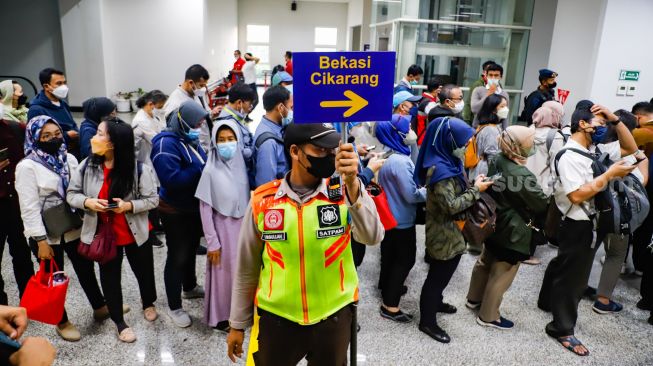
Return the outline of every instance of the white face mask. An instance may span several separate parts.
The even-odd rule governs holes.
[[[205,93],[206,93],[206,89],[204,88],[200,88],[198,89],[194,89],[193,91],[195,96],[200,97],[200,98],[204,97]]]
[[[486,89],[488,89],[493,85],[499,86],[499,83],[500,79],[492,78],[488,78],[487,80]]]
[[[504,119],[508,117],[509,112],[509,108],[507,107],[501,107],[496,113],[496,114],[499,119]]]
[[[152,111],[153,116],[162,120],[165,118],[165,111],[162,109],[160,109],[154,108]]]
[[[411,129],[404,139],[403,141],[406,146],[408,146],[415,145],[417,141],[417,136],[415,132]]]
[[[65,99],[67,96],[69,90],[68,86],[64,84],[59,86],[52,91],[52,94],[58,98],[59,99]]]
[[[456,114],[460,113],[463,111],[465,104],[464,100],[461,100],[461,101],[455,104],[454,108],[452,108],[452,111]]]

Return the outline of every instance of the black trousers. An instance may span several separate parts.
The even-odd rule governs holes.
[[[172,311],[182,308],[181,294],[182,288],[185,292],[193,289],[197,286],[196,269],[196,252],[203,234],[199,211],[191,213],[168,213],[160,212],[166,238],[166,245],[168,249],[164,273],[164,280],[169,307]]]
[[[573,335],[578,315],[578,305],[586,288],[594,258],[598,245],[592,248],[593,236],[593,225],[591,221],[578,221],[566,218],[561,224],[558,236],[559,246],[558,254],[549,264],[546,270],[538,300],[538,307],[546,311],[552,311],[553,321],[546,326],[546,331],[550,336],[559,337]]]
[[[414,225],[412,227],[404,229],[393,229],[385,232],[385,236],[381,244],[381,264],[379,284],[382,292],[383,304],[389,307],[395,307],[399,306],[401,296],[404,283],[407,277],[415,263],[416,251],[416,230]]]
[[[2,198],[0,201],[0,210],[3,214],[3,217],[0,221],[0,264],[4,250],[5,242],[9,244],[9,252],[12,258],[13,272],[21,299],[29,279],[34,275],[34,270],[29,247],[23,233],[24,229],[17,200],[13,198]],[[0,272],[0,305],[8,305],[8,298],[4,288],[4,281]]]
[[[420,325],[429,327],[437,324],[437,312],[443,301],[443,291],[448,285],[461,259],[461,255],[458,255],[451,259],[447,260],[436,260],[427,255],[426,260],[430,265],[429,270],[421,291],[420,300]]]
[[[352,237],[351,242],[351,248],[353,256],[354,263],[356,268],[357,268],[361,265],[365,255],[366,251],[366,247],[365,245],[358,242]]]
[[[305,356],[309,366],[344,366],[347,362],[347,352],[351,337],[352,311],[351,306],[346,306],[324,320],[316,324],[307,326],[298,324],[258,308],[258,312],[260,316],[258,342],[259,350],[252,355],[257,366],[271,365],[276,366],[296,366]]]
[[[78,278],[79,283],[83,290],[93,309],[96,310],[106,305],[105,300],[95,275],[94,268],[94,262],[87,259],[79,255],[77,251],[77,246],[80,240],[75,240],[70,242],[57,245],[51,245],[54,253],[54,260],[60,271],[64,271],[64,259],[63,254],[65,252],[69,259]],[[29,243],[34,255],[38,257],[38,244],[30,238]],[[67,312],[65,310],[60,324],[67,322],[68,320]],[[45,268],[47,273],[49,273],[50,267],[50,261],[46,259]]]
[[[249,86],[253,91],[255,95],[255,98],[253,102],[252,103],[252,112],[256,106],[257,106],[259,102],[259,98],[258,94],[257,87],[256,83],[252,83],[247,85],[249,85]]]
[[[124,252],[137,280],[141,297],[143,309],[153,306],[156,296],[153,256],[151,243],[149,241],[140,246],[134,243],[129,245],[117,247],[117,256],[111,261],[100,266],[100,275],[102,287],[111,319],[118,325],[125,325],[122,306],[123,306],[121,279],[121,271]]]

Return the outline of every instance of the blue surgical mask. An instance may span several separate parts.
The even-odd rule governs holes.
[[[218,152],[221,157],[226,160],[231,160],[235,154],[237,147],[237,141],[233,141],[229,142],[217,143]]]
[[[290,85],[286,85],[284,86],[292,95],[293,91],[293,85],[291,84]]]
[[[286,126],[293,122],[293,111],[292,109],[288,109],[288,112],[286,116],[282,116],[282,126]]]
[[[607,133],[607,127],[605,126],[597,126],[599,127],[595,127],[595,131],[592,135],[592,141],[595,145],[598,144],[603,143],[604,140]]]
[[[199,139],[200,134],[201,130],[202,129],[199,128],[195,129],[190,129],[186,134],[186,135],[189,139],[194,141]]]
[[[410,85],[416,85],[419,83],[415,80],[411,80],[410,83]]]

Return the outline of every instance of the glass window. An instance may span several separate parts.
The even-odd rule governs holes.
[[[371,24],[383,22],[401,17],[402,7],[402,0],[372,0],[372,15]]]
[[[337,43],[337,28],[330,28],[316,27],[315,30],[315,42],[314,42],[316,46],[335,46]]]
[[[315,47],[314,50],[314,52],[336,52],[337,50],[336,48],[332,47]]]
[[[269,43],[269,25],[247,25],[247,43]]]
[[[480,23],[529,26],[531,25],[534,0],[420,0],[419,17],[423,19],[454,21]]]

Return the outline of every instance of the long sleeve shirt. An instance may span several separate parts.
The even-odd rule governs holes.
[[[273,180],[283,178],[288,169],[283,144],[273,138],[269,138],[263,142],[260,146],[256,147],[255,176],[255,183],[257,187]],[[272,133],[283,141],[282,127],[278,124],[270,120],[263,116],[261,122],[257,128],[254,138],[254,143],[259,142],[259,138],[265,133]]]
[[[396,228],[403,229],[408,228],[415,225],[416,211],[418,203],[425,202],[426,198],[426,189],[423,187],[418,187],[414,181],[413,177],[415,167],[410,156],[395,153],[388,158],[379,172],[379,183],[383,188],[385,192],[393,215],[398,224]]]
[[[259,281],[264,243],[261,238],[262,233],[258,229],[252,213],[251,203],[243,219],[238,245],[238,256],[234,281],[232,291],[232,298],[230,320],[231,327],[238,329],[244,329],[252,323],[255,296]],[[368,245],[373,245],[383,241],[384,231],[376,210],[376,206],[361,184],[360,193],[355,202],[350,202],[347,196],[346,202],[351,218],[352,233],[358,242]],[[287,178],[282,180],[277,192],[283,192],[287,198],[298,203],[306,203],[319,194],[327,194],[327,187],[324,180],[313,193],[301,200],[288,184]]]

